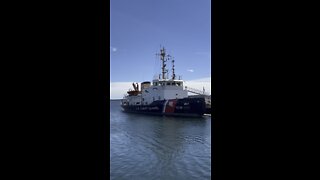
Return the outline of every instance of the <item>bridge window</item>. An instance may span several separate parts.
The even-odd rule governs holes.
[[[167,83],[167,85],[170,85],[170,83]]]
[[[180,86],[180,83],[177,83],[178,86]]]

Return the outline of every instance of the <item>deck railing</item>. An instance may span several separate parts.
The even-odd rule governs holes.
[[[185,86],[185,90],[187,90],[189,92],[200,95],[210,96],[210,94],[205,92],[203,89],[202,91],[194,88],[192,88]]]

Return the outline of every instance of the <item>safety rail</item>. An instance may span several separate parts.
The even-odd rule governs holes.
[[[189,92],[200,95],[210,96],[210,94],[206,93],[203,89],[203,91],[193,88],[192,88],[185,86],[185,90],[187,90]]]

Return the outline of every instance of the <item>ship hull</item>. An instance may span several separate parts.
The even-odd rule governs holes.
[[[134,113],[138,113],[154,115],[178,116],[193,117],[202,117],[206,110],[206,106],[204,98],[185,98],[183,99],[179,99],[163,100],[155,101],[152,103],[148,105],[121,105],[124,111],[125,112]]]

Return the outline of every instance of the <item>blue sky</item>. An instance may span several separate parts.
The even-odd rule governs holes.
[[[182,75],[184,80],[192,80],[197,79],[210,78],[211,74],[211,0],[111,0],[110,5],[110,66],[110,78],[111,82],[132,82],[151,81],[154,75],[160,73],[160,60],[156,58],[155,54],[160,50],[160,45],[164,46],[169,54],[173,56],[175,60],[175,67],[176,75]],[[171,68],[171,62],[166,65]]]

